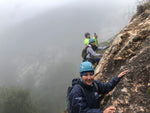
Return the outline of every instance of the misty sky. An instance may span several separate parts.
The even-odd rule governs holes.
[[[99,0],[81,0],[83,1],[77,0],[0,0],[0,15],[1,19],[0,23],[1,27],[0,31],[2,32],[3,31],[6,29],[10,29],[8,28],[11,27],[21,22],[22,22],[27,19],[32,18],[44,12],[49,10],[49,11],[57,8],[62,7],[69,4],[74,6],[77,5],[82,7],[83,4],[83,6],[87,5],[87,7],[92,8],[97,7],[97,6],[102,8],[99,9],[106,11],[107,11],[106,7],[104,6],[107,4],[109,8],[108,10],[111,10],[111,8],[114,8],[114,4],[117,9],[125,8],[125,13],[131,13],[130,11],[135,8],[135,6],[136,0]],[[126,9],[129,8],[131,9]],[[105,13],[107,12],[102,12]]]
[[[53,104],[51,109],[53,112],[57,112],[54,105],[58,105],[60,109],[64,109],[64,101],[65,97],[66,89],[71,82],[72,78],[79,76],[79,66],[81,62],[81,51],[84,46],[83,42],[84,38],[84,32],[90,32],[92,36],[95,31],[99,37],[99,41],[106,41],[111,38],[118,33],[127,25],[133,15],[136,11],[137,0],[0,0],[0,67],[0,85],[21,85],[32,90],[40,91],[46,93],[43,95],[50,95],[52,98],[47,97],[50,104]],[[50,99],[57,99],[64,98],[60,101],[49,100]],[[40,93],[36,93],[37,95]],[[62,94],[61,96],[58,94]]]

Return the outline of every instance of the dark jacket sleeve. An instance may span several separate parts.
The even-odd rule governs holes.
[[[88,107],[88,104],[85,96],[84,95],[84,94],[80,88],[80,87],[76,85],[76,87],[75,85],[71,92],[69,96],[69,98],[71,106],[71,111],[68,113],[103,113],[103,111],[99,109],[92,109]]]
[[[117,84],[120,80],[116,75],[112,80],[109,81],[111,82],[106,83],[102,83],[98,81],[97,82],[99,89],[99,93],[102,94],[106,94],[110,92],[112,89],[113,91],[113,89]]]

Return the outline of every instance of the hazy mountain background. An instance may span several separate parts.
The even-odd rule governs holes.
[[[8,0],[2,0],[0,3],[0,19],[1,17],[0,26],[1,24],[0,31],[0,86],[21,86],[26,88],[30,90],[34,99],[38,104],[41,112],[44,113],[51,113],[49,112],[57,113],[63,110],[65,106],[65,98],[66,90],[68,86],[71,82],[72,78],[78,77],[79,66],[82,60],[81,57],[81,51],[84,46],[83,41],[85,32],[90,32],[92,36],[95,31],[99,37],[99,41],[106,41],[118,33],[129,21],[136,10],[137,0],[79,0],[48,0],[43,1],[41,0],[36,1],[34,0],[16,0],[12,1]]]

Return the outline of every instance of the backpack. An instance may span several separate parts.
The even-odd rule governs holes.
[[[88,52],[86,52],[88,47],[90,46],[88,45],[82,50],[82,54],[81,55],[84,60],[86,59],[87,53]]]
[[[75,85],[78,85],[78,88],[79,86],[84,94],[85,95],[86,95],[83,88],[79,83],[80,79],[78,78],[76,78],[72,80],[72,86],[69,86],[67,92],[66,105],[66,110],[68,113],[71,108],[70,104],[71,104],[69,100],[69,95]],[[96,90],[98,90],[98,86],[94,81],[94,84],[96,88]]]

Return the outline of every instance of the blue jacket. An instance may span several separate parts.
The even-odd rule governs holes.
[[[73,83],[74,86],[69,95],[70,106],[71,108],[69,112],[70,113],[103,113],[103,111],[99,109],[100,105],[100,102],[102,98],[98,95],[103,95],[108,93],[116,86],[120,79],[118,77],[114,77],[110,82],[106,83],[102,83],[98,81],[93,81],[97,84],[98,88],[96,88],[95,84],[94,86],[94,82],[91,86],[89,86],[85,84],[79,80],[77,81],[73,80],[72,85]],[[80,87],[79,85],[75,85],[75,84],[80,84]],[[83,90],[81,88],[82,86]],[[84,89],[84,93],[83,91]]]

